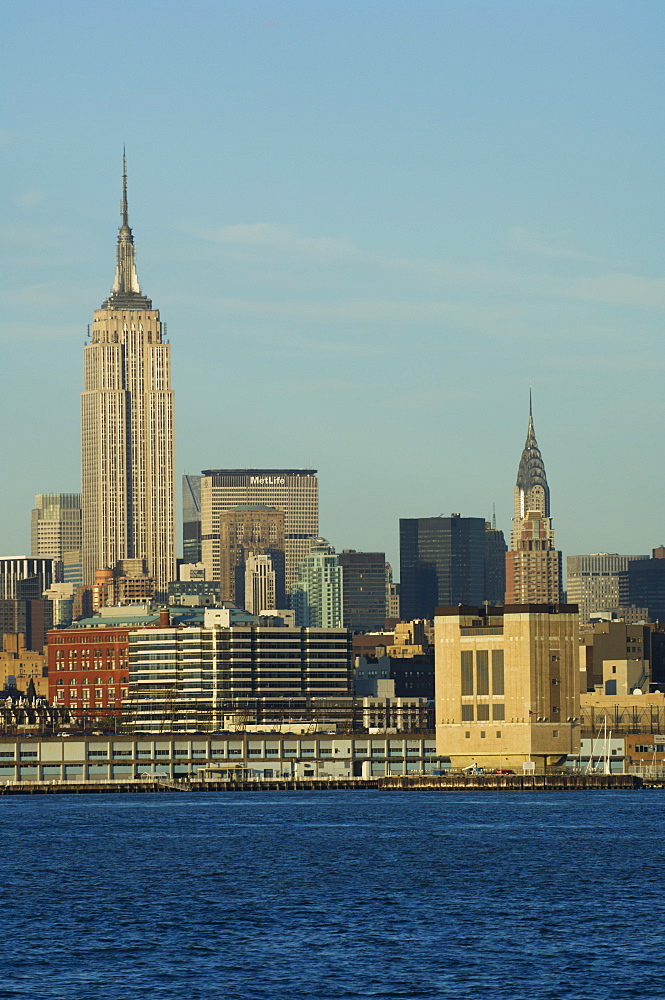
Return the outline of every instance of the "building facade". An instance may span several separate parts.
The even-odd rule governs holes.
[[[22,556],[14,557],[0,557],[0,599],[38,599],[42,597],[43,592],[51,586],[54,582],[58,582],[56,562],[51,558],[41,558]]]
[[[279,607],[277,585],[277,574],[272,557],[269,553],[257,554],[251,550],[245,562],[244,581],[244,606],[250,614],[258,615],[264,611],[273,610]],[[281,590],[283,596],[283,584]]]
[[[31,525],[31,556],[53,559],[56,565],[56,575],[58,580],[75,585],[82,583],[81,548],[81,494],[38,494],[35,498],[35,507],[32,512]]]
[[[567,576],[567,597],[570,603],[578,604],[581,623],[588,623],[594,614],[611,612],[628,606],[630,602],[627,573],[629,563],[638,560],[648,560],[648,555],[620,555],[616,553],[591,553],[593,554],[569,556],[566,560]]]
[[[527,437],[520,461],[514,495],[514,512],[510,541],[510,550],[506,555],[506,583],[505,604],[545,603],[558,604],[562,598],[562,554],[555,547],[550,511],[550,494],[542,457],[535,435],[531,405],[530,405]]]
[[[276,777],[293,778],[339,778],[430,773],[439,767],[432,733],[346,734],[263,731],[216,734],[118,734],[113,736],[85,735],[41,739],[7,735],[0,737],[0,782],[62,781],[67,782],[140,782],[148,778],[271,779]]]
[[[463,518],[457,514],[446,517],[400,519],[400,606],[402,619],[433,619],[435,608],[440,605],[480,603],[485,600],[486,546],[486,521],[482,518]]]
[[[213,534],[206,534],[202,541],[203,564],[209,579],[220,581],[221,600],[233,602],[240,607],[246,607],[245,584],[247,563],[250,556],[269,555],[275,577],[275,590],[277,603],[271,607],[283,606],[285,598],[285,515],[283,510],[260,504],[241,504],[227,510],[221,510],[216,517],[217,531]]]
[[[298,580],[291,591],[292,605],[296,614],[296,624],[304,627],[339,628],[343,627],[343,574],[334,548],[325,538],[317,538],[312,542],[309,554],[301,564],[298,570]]]
[[[665,622],[665,547],[660,546],[652,550],[652,557],[629,562],[625,575],[628,604],[647,609],[649,618],[654,622]]]
[[[183,535],[183,562],[188,563],[197,563],[201,561],[201,476],[184,474],[182,478],[182,513]]]
[[[83,584],[91,585],[96,570],[114,566],[122,559],[145,559],[159,592],[166,592],[169,581],[175,578],[174,502],[174,423],[170,368],[170,350],[158,310],[153,309],[152,302],[141,293],[136,270],[134,242],[128,222],[126,172],[123,158],[122,222],[118,239],[116,276],[111,294],[94,314],[89,340],[84,347],[84,388],[82,396],[82,522]]]
[[[343,550],[338,556],[338,563],[342,571],[343,599],[343,626],[354,632],[370,632],[384,628],[387,616],[387,566],[384,552],[359,552],[352,550]]]
[[[524,763],[538,770],[562,764],[567,755],[578,753],[580,705],[578,656],[578,617],[575,605],[508,605],[501,607],[453,607],[437,609],[435,620],[435,649],[437,748],[440,755],[449,755],[453,766],[474,766],[522,770]]]
[[[350,632],[342,629],[304,629],[253,625],[222,627],[205,626],[195,627],[137,630],[129,635],[131,699],[129,706],[129,726],[138,729],[213,731],[244,726],[248,723],[281,722],[315,718],[321,721],[350,716],[352,704],[352,646]]]
[[[218,469],[204,471],[201,478],[201,517],[202,559],[214,574],[214,557],[210,547],[220,535],[220,513],[242,504],[258,504],[284,511],[285,587],[288,594],[296,579],[298,567],[307,555],[312,541],[318,536],[318,479],[315,470]],[[208,579],[219,579],[219,575],[211,575]]]

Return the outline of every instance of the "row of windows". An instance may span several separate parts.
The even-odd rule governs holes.
[[[475,721],[490,721],[490,705],[486,704],[485,705],[479,704],[475,706],[472,704],[464,704],[461,708],[461,718],[463,722],[474,721],[474,708],[475,710]],[[491,718],[495,721],[501,721],[505,720],[505,704],[495,703],[491,707]]]
[[[483,695],[490,695],[489,650],[475,650],[475,685],[474,681],[474,654],[472,650],[463,650],[461,654],[461,692],[462,696]],[[496,695],[504,695],[504,651],[500,649],[491,650],[491,694]]]

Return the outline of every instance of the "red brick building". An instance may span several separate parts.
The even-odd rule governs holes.
[[[163,626],[169,622],[168,612],[162,612],[161,616],[154,615],[151,622],[139,621],[134,625],[122,624],[50,630],[48,634],[47,658],[48,670],[48,699],[53,706],[66,706],[76,718],[101,722],[110,721],[121,715],[122,703],[129,695],[128,633],[137,628],[159,627],[159,617]]]
[[[131,627],[112,627],[108,628],[51,630],[48,634],[48,661],[49,701],[56,706],[67,706],[76,717],[87,716],[101,720],[120,713],[123,699],[129,695],[128,634]]]

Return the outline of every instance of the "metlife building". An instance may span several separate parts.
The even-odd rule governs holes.
[[[206,566],[209,579],[216,579],[215,554],[218,550],[220,529],[219,513],[241,505],[263,505],[281,510],[285,513],[285,587],[288,594],[296,580],[298,566],[308,555],[311,543],[318,535],[318,480],[316,470],[233,469],[203,470],[201,478],[201,534],[202,560]]]

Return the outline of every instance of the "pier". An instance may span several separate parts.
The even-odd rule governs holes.
[[[524,792],[547,791],[632,790],[646,788],[663,788],[665,784],[661,779],[653,780],[630,774],[562,774],[521,775],[465,774],[394,776],[372,778],[336,779],[296,779],[192,780],[187,778],[177,779],[140,779],[128,781],[44,781],[10,782],[0,784],[0,795],[51,794],[229,792],[352,790],[455,792],[480,791],[520,791]]]

